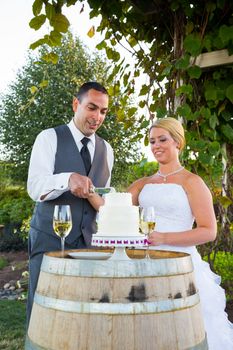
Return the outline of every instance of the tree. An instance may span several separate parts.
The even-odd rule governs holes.
[[[48,54],[47,48],[42,47],[37,58],[29,54],[27,63],[18,74],[16,80],[10,87],[10,92],[3,97],[1,107],[0,125],[1,129],[1,140],[7,153],[7,160],[14,164],[13,175],[14,179],[26,180],[29,160],[32,146],[36,136],[41,130],[68,122],[73,114],[72,107],[72,100],[74,93],[83,82],[92,80],[96,80],[108,87],[106,84],[108,67],[106,61],[95,53],[90,54],[77,38],[73,38],[70,33],[64,38],[60,47],[55,49],[55,53],[59,55],[59,59],[56,65],[41,59]],[[114,181],[117,185],[127,170],[126,166],[122,172],[122,164],[133,162],[140,157],[136,140],[138,132],[136,123],[131,121],[130,117],[127,113],[130,109],[130,102],[127,98],[125,114],[125,121],[128,121],[129,126],[127,129],[122,122],[116,120],[115,109],[116,100],[111,100],[110,112],[98,133],[111,143],[114,149],[116,161],[113,176]],[[116,98],[120,98],[120,90]]]

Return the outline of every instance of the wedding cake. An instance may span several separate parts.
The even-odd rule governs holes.
[[[139,227],[139,210],[137,206],[132,206],[132,197],[131,193],[123,193],[116,192],[112,193],[107,193],[104,198],[106,203],[100,207],[98,217],[98,231],[96,235],[101,236],[119,236],[123,237],[134,236],[140,236]]]

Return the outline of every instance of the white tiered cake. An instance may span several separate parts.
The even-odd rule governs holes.
[[[139,211],[137,206],[132,206],[132,195],[129,193],[120,193],[117,192],[113,193],[109,193],[105,195],[105,205],[100,207],[99,213],[98,226],[98,230],[97,235],[106,236],[135,236],[139,235]]]
[[[130,193],[126,193],[110,192],[105,195],[105,204],[99,208],[98,229],[97,233],[92,235],[92,244],[96,246],[103,246],[126,247],[145,246],[146,242],[146,236],[141,234],[139,228],[139,209],[137,206],[133,206],[132,201],[132,196]],[[124,258],[127,258],[126,254]]]

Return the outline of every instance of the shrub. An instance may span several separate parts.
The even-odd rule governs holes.
[[[127,164],[128,168],[126,173],[125,168],[126,165],[124,165],[124,172],[125,176],[123,182],[122,179],[120,184],[116,183],[118,184],[113,183],[113,187],[114,185],[119,191],[123,191],[127,189],[128,186],[138,179],[146,176],[150,176],[154,174],[158,169],[158,164],[155,162],[149,162],[145,159],[142,159],[139,163]]]
[[[5,225],[11,223],[20,223],[32,213],[33,207],[33,202],[28,195],[25,189],[17,187],[11,187],[6,189],[1,193],[0,198],[0,223]]]
[[[233,254],[226,252],[222,251],[218,251],[215,257],[213,251],[208,258],[208,256],[202,257],[205,261],[209,262],[209,258],[213,263],[214,260],[213,266],[214,272],[219,275],[221,276],[221,284],[226,291],[227,297],[227,299],[232,299],[233,291]]]
[[[0,252],[3,251],[7,252],[10,251],[19,251],[26,250],[27,248],[27,243],[21,236],[21,232],[17,230],[16,232],[11,232],[6,235],[3,236],[0,240]]]
[[[4,268],[4,267],[8,265],[8,262],[6,258],[4,257],[0,257],[0,270]]]
[[[20,250],[25,249],[27,245],[25,241],[26,236],[24,232],[21,232],[21,226],[23,221],[31,216],[33,210],[34,204],[32,200],[29,197],[25,189],[21,187],[12,186],[5,189],[1,192],[0,197],[0,224],[4,225],[3,233],[0,242],[0,251]]]

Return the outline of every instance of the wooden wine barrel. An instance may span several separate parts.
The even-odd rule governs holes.
[[[199,297],[196,287],[191,258],[188,254],[175,252],[157,251],[150,251],[151,259],[143,259],[144,250],[128,250],[127,254],[133,259],[124,261],[102,260],[83,260],[59,257],[59,253],[54,252],[45,254],[43,260],[29,326],[26,349],[73,350],[187,350],[208,349],[200,307]]]

